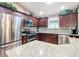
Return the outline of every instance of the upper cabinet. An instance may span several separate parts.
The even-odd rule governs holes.
[[[43,18],[39,20],[39,27],[46,27],[47,25],[48,19],[47,18]]]
[[[33,26],[36,27],[38,27],[38,19],[34,17],[32,17],[33,22]]]
[[[60,23],[60,27],[73,27],[77,26],[77,22],[78,18],[77,13],[72,13],[72,14],[61,16],[59,16]]]
[[[67,24],[68,16],[59,16],[59,21],[60,27],[67,27]]]
[[[77,13],[74,13],[69,15],[70,19],[70,23],[68,24],[71,26],[75,26],[73,27],[77,26],[78,22],[77,24],[78,20],[78,18]]]
[[[33,17],[32,16],[33,26],[36,27],[46,27],[47,25],[47,18],[37,19],[39,18]]]
[[[38,25],[38,19],[35,17],[28,17],[24,19],[24,23],[23,21],[25,27],[37,27]]]

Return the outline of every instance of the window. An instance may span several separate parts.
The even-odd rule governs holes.
[[[57,17],[53,17],[55,18],[49,18],[48,21],[48,28],[51,29],[59,28],[59,18]]]

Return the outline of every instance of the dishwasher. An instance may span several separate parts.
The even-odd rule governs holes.
[[[58,35],[58,44],[69,44],[69,36],[67,35]]]

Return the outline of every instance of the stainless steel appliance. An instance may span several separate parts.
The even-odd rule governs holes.
[[[34,34],[30,33],[32,34],[27,34],[27,41],[29,42],[35,40],[35,34],[33,33]]]
[[[72,34],[78,34],[78,29],[76,28],[74,29],[72,29]]]
[[[8,44],[15,41],[20,40],[21,36],[20,34],[21,30],[20,32],[21,22],[21,17],[10,15],[11,14],[0,13],[0,46],[3,47],[4,47]]]
[[[31,31],[29,29],[25,29],[27,30],[22,31],[22,35],[26,35],[27,37],[27,42],[29,42],[35,40],[35,35],[37,35],[33,32],[29,32]]]
[[[58,44],[69,44],[70,43],[69,40],[69,36],[65,35],[61,35],[63,34],[59,35],[58,36]]]

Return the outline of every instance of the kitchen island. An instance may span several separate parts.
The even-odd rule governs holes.
[[[79,34],[72,34],[72,33],[68,33],[68,32],[67,33],[64,33],[64,32],[44,32],[42,31],[42,32],[38,32],[36,33],[36,40],[43,41],[44,42],[52,43],[52,44],[60,44],[60,42],[59,41],[64,41],[65,43],[69,43],[68,37],[76,37],[76,38],[79,38]],[[66,41],[66,42],[65,41]]]
[[[7,51],[6,50],[6,54],[10,57],[79,57],[79,51],[78,53],[79,49],[79,46],[72,44],[68,44],[58,45],[44,42],[36,40],[31,42],[30,42],[21,46],[11,49]]]

